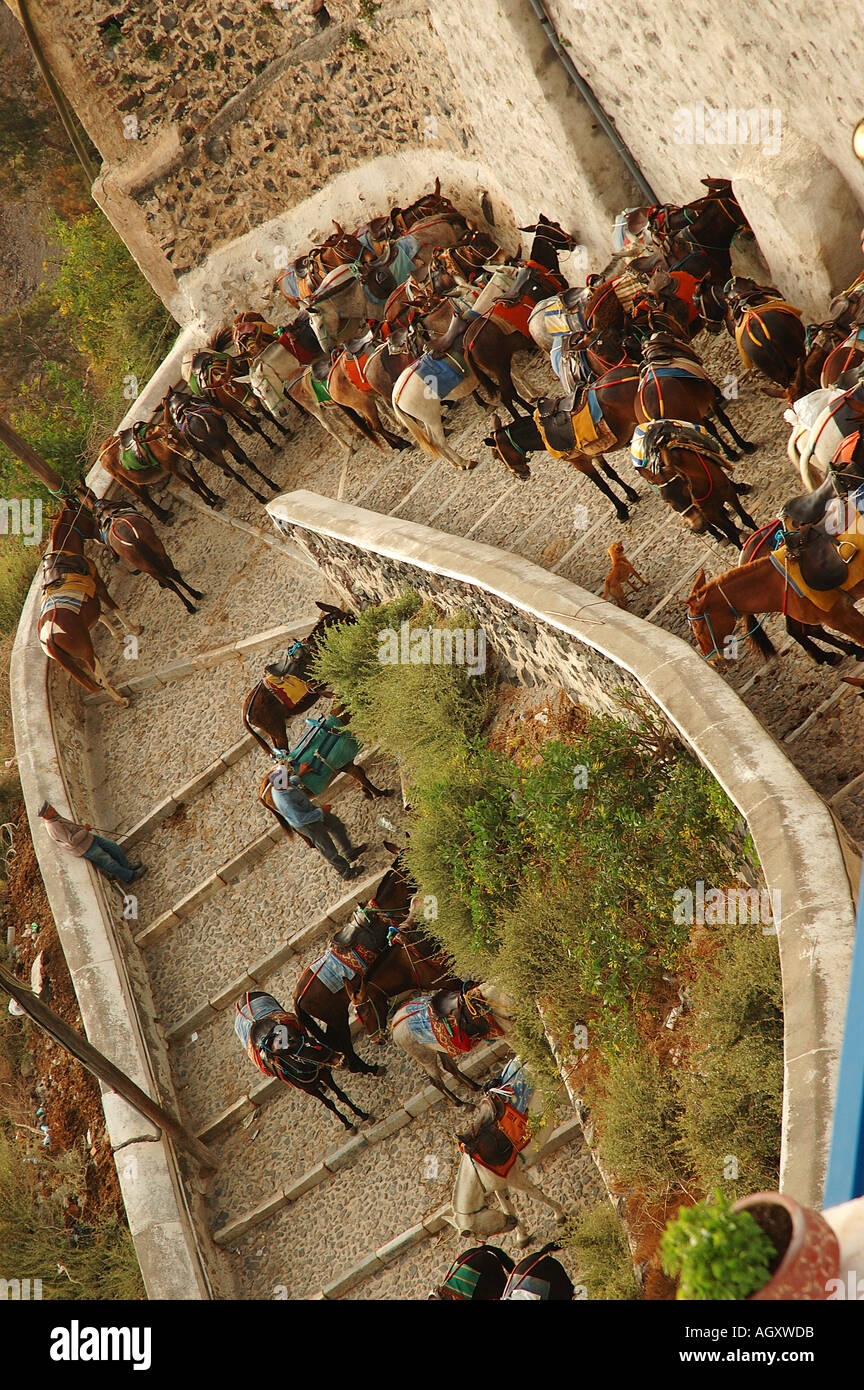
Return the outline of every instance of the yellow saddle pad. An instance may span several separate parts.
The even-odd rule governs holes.
[[[265,684],[284,702],[289,705],[294,705],[309,693],[311,687],[305,682],[296,676],[288,675],[284,677],[278,677],[268,674],[265,678]]]
[[[93,598],[96,592],[96,584],[94,578],[88,575],[71,574],[66,576],[43,592],[40,617],[50,610],[63,607],[78,612],[87,600]]]
[[[856,527],[837,536],[840,554],[847,564],[846,578],[838,588],[827,590],[814,590],[803,579],[798,562],[789,556],[786,545],[782,545],[772,552],[770,558],[777,568],[785,574],[792,586],[799,595],[805,597],[824,612],[829,612],[837,601],[838,594],[854,588],[864,581],[864,518],[856,513]]]

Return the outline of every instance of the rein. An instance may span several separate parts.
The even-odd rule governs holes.
[[[716,655],[721,657],[725,655],[718,645],[709,614],[706,612],[696,616],[690,615],[689,606],[686,615],[687,619],[691,626],[700,621],[705,622],[713,645],[712,652],[706,653],[700,651],[705,660],[709,660]],[[716,584],[717,591],[722,597],[736,620],[744,616],[754,616],[743,614],[737,610],[720,585]],[[766,615],[763,615],[745,635],[745,641],[762,627]],[[785,594],[784,596],[784,615],[785,613]],[[786,586],[788,589],[788,577]]]

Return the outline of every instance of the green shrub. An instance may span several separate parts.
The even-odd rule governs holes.
[[[609,1202],[605,1201],[599,1206],[580,1215],[568,1228],[563,1244],[572,1251],[579,1270],[577,1281],[585,1283],[589,1299],[607,1301],[636,1301],[641,1294],[635,1274],[630,1251],[622,1222]]]
[[[679,1108],[673,1081],[662,1070],[656,1058],[643,1050],[633,1055],[613,1059],[603,1083],[602,1098],[594,1101],[592,1086],[592,1114],[597,1113],[599,1121],[599,1142],[604,1158],[616,1177],[652,1195],[667,1195],[686,1175],[686,1168],[679,1151]]]
[[[143,1299],[144,1292],[133,1243],[127,1228],[115,1218],[80,1227],[66,1225],[64,1218],[65,1199],[83,1192],[83,1163],[76,1153],[53,1159],[43,1153],[29,1154],[0,1131],[0,1247],[3,1277],[42,1278],[42,1299],[101,1300]],[[68,1276],[57,1269],[61,1263],[68,1271]]]
[[[748,1211],[731,1211],[728,1201],[718,1191],[713,1202],[705,1202],[680,1210],[677,1217],[668,1224],[661,1240],[661,1255],[665,1272],[670,1276],[679,1276],[678,1300],[744,1300],[765,1284],[770,1277],[777,1253],[773,1244]]]
[[[722,1182],[730,1184],[733,1191],[773,1190],[777,1185],[783,1090],[783,1031],[782,988],[776,939],[752,926],[725,926],[722,940],[690,988],[693,1011],[686,1018],[687,1060],[677,1077],[682,1106],[681,1129],[682,1143],[702,1190],[710,1190]]]

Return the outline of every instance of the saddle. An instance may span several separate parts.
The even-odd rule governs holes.
[[[47,552],[43,558],[41,564],[43,591],[56,584],[70,575],[75,575],[92,577],[94,571],[90,561],[82,555],[64,551]]]
[[[365,333],[351,339],[345,343],[344,350],[347,356],[354,360],[362,356],[366,356],[369,348],[375,337],[375,328],[370,328]]]
[[[429,1005],[431,1021],[443,1024],[455,1046],[461,1051],[468,1050],[468,1046],[460,1045],[463,1039],[467,1041],[494,1035],[500,1035],[502,1031],[494,1021],[488,1007],[480,1001],[473,1001],[465,997],[473,987],[472,982],[465,982],[454,988],[442,988],[431,995]]]
[[[535,411],[535,421],[547,451],[554,457],[565,457],[576,449],[590,457],[615,447],[615,436],[603,419],[602,410],[590,385],[578,387],[574,392],[557,400],[544,397]]]

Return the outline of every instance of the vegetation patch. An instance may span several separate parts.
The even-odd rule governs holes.
[[[695,1198],[722,1181],[734,1195],[776,1185],[782,1097],[782,997],[775,935],[752,924],[705,927],[677,910],[675,891],[699,881],[722,888],[739,881],[747,851],[736,810],[709,773],[681,749],[653,714],[623,694],[621,718],[595,715],[562,697],[533,714],[507,712],[515,696],[489,672],[474,677],[460,664],[381,662],[382,634],[407,622],[410,636],[424,627],[470,628],[470,614],[445,615],[410,591],[391,603],[366,609],[355,624],[330,631],[317,658],[316,673],[342,700],[361,739],[381,744],[402,768],[412,799],[408,865],[434,905],[434,928],[465,979],[492,976],[517,1000],[516,1040],[542,1080],[558,1083],[542,1022],[581,1058],[575,1081],[589,1100],[604,1163],[628,1189],[637,1224]],[[647,1257],[655,1258],[659,1222],[653,1218]]]

